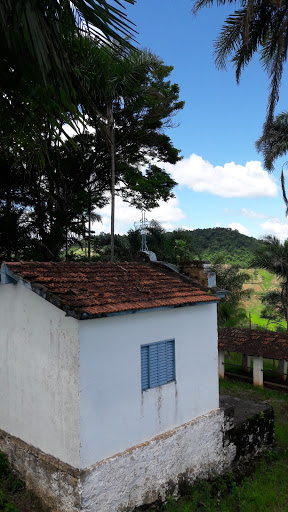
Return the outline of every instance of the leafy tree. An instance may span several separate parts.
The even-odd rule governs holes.
[[[177,264],[178,264],[183,261],[192,260],[192,256],[190,251],[187,246],[187,242],[185,240],[177,239],[176,238],[174,249],[175,249],[176,257]]]
[[[242,268],[246,268],[250,267],[256,250],[263,242],[250,237],[245,236],[234,230],[224,228],[198,229],[193,231],[177,229],[171,232],[164,230],[159,223],[155,222],[147,232],[147,241],[149,249],[156,253],[158,259],[172,263],[177,264],[177,253],[175,250],[176,241],[184,242],[184,245],[193,259],[205,259],[211,261],[214,265],[219,264],[234,265]],[[127,237],[129,249],[124,259],[133,260],[141,245],[141,238],[139,230],[130,229],[126,235],[122,235],[123,239]],[[106,241],[104,245],[109,245],[108,239],[110,235],[106,234]],[[99,248],[102,246],[99,240]]]
[[[0,167],[1,171],[0,192],[0,259],[11,260],[12,254],[17,255],[26,247],[30,237],[31,227],[31,220],[29,214],[30,199],[25,182],[23,179],[22,165],[13,165],[14,159],[10,152],[6,153],[3,147],[0,152]],[[28,178],[28,172],[26,178],[26,183]]]
[[[114,235],[115,213],[116,149],[115,132],[114,109],[114,103],[122,103],[125,98],[135,95],[137,87],[137,82],[143,81],[145,76],[149,71],[151,60],[150,56],[145,53],[132,52],[121,54],[115,60],[115,55],[110,46],[106,45],[100,46],[93,38],[85,38],[85,50],[82,56],[82,61],[84,58],[84,72],[88,78],[90,86],[96,92],[99,114],[96,119],[95,126],[104,132],[105,139],[108,146],[110,155],[109,164],[111,179],[111,261],[114,261]],[[95,112],[92,111],[92,121],[93,123]],[[87,114],[91,114],[89,110]]]
[[[176,183],[172,179],[165,171],[155,164],[151,164],[152,159],[160,160],[164,162],[175,163],[180,159],[179,152],[173,145],[169,137],[163,133],[163,129],[171,125],[171,117],[184,106],[184,102],[179,100],[179,86],[167,80],[173,68],[165,65],[156,56],[144,51],[139,53],[131,51],[116,60],[109,49],[102,47],[87,39],[86,67],[92,84],[94,76],[98,97],[98,107],[100,114],[95,120],[91,119],[97,131],[98,144],[109,146],[109,157],[106,161],[111,174],[111,261],[114,257],[114,235],[115,193],[121,194],[125,201],[142,208],[150,209],[158,205],[160,199],[167,200],[173,196],[171,190]]]
[[[288,300],[287,302],[288,294],[288,239],[282,244],[279,239],[271,235],[269,235],[264,238],[264,242],[262,246],[260,246],[255,255],[254,265],[264,269],[278,276],[280,281],[280,291],[281,301],[285,318],[287,323],[287,331],[288,329]]]
[[[90,224],[94,206],[101,208],[107,201],[107,192],[111,190],[113,202],[115,189],[127,201],[139,207],[151,208],[158,205],[159,200],[167,200],[173,196],[172,189],[176,183],[161,167],[150,163],[149,158],[155,158],[174,163],[179,159],[179,152],[163,132],[173,114],[183,107],[184,103],[179,100],[179,87],[167,80],[172,68],[164,65],[157,57],[144,52],[119,53],[117,60],[111,49],[99,45],[94,39],[78,37],[77,41],[73,40],[73,49],[80,73],[87,81],[86,90],[90,90],[92,107],[78,89],[77,96],[88,123],[94,125],[95,133],[75,137],[64,144],[60,137],[62,124],[65,118],[59,118],[59,129],[56,134],[51,120],[46,114],[45,104],[37,114],[37,127],[32,119],[30,127],[33,133],[38,131],[45,140],[46,149],[41,162],[32,160],[28,162],[22,152],[22,139],[18,137],[16,128],[6,136],[3,129],[2,136],[4,157],[7,161],[8,174],[12,175],[12,168],[17,168],[29,190],[28,196],[34,233],[34,245],[42,246],[42,258],[58,258],[64,241],[68,250],[68,240],[73,241],[83,233],[83,218]],[[90,239],[91,227],[88,231],[88,258],[90,253]],[[17,154],[17,165],[11,151]],[[39,144],[35,135],[35,148]],[[9,138],[12,132],[13,144]]]

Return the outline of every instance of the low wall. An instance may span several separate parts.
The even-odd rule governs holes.
[[[269,448],[273,447],[274,443],[274,412],[272,407],[263,403],[258,403],[227,396],[220,397],[220,404],[225,412],[227,418],[228,413],[234,420],[234,427],[226,430],[224,443],[235,445],[235,456],[232,462],[232,467],[242,469],[249,460],[256,457]]]
[[[81,510],[87,512],[104,512],[131,511],[138,506],[152,503],[158,500],[164,501],[169,495],[179,495],[179,486],[183,481],[191,483],[197,478],[205,478],[227,470],[235,456],[235,446],[230,443],[223,446],[223,432],[228,424],[228,430],[231,425],[226,421],[224,411],[218,409],[211,412],[155,438],[148,442],[141,444],[113,457],[107,459],[84,471],[81,476],[82,490]]]
[[[79,512],[80,508],[80,484],[79,471],[55,458],[44,453],[40,450],[5,432],[0,429],[0,451],[7,455],[13,469],[17,471],[27,487],[35,492],[39,496],[43,503],[50,507],[53,512]]]

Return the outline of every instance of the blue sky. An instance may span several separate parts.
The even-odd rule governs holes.
[[[257,59],[253,60],[244,72],[239,86],[237,86],[232,65],[225,71],[216,70],[213,58],[213,44],[227,15],[235,9],[234,5],[204,9],[195,17],[191,13],[192,4],[191,0],[138,0],[136,4],[127,8],[128,18],[135,23],[138,31],[137,39],[140,47],[148,48],[159,56],[167,64],[175,67],[170,79],[180,85],[180,96],[186,103],[184,110],[174,119],[179,126],[167,131],[177,149],[181,149],[183,160],[175,166],[165,166],[179,184],[175,189],[176,199],[147,214],[148,219],[157,219],[168,230],[183,226],[192,229],[220,226],[236,228],[245,234],[257,237],[272,233],[283,239],[288,237],[288,227],[279,182],[280,174],[285,158],[276,162],[275,173],[269,175],[262,167],[262,155],[255,150],[255,142],[260,135],[265,116],[268,94],[268,80]],[[116,206],[116,231],[124,233],[141,214],[118,200]],[[284,111],[288,84],[283,84],[276,112]],[[109,224],[109,208],[101,212],[104,224],[97,226],[97,231],[107,231]]]

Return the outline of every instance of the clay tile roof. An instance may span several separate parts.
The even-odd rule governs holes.
[[[227,350],[232,352],[236,352],[253,356],[261,356],[274,359],[288,359],[288,334],[284,333],[279,333],[265,330],[255,330],[236,328],[224,328],[219,332],[218,347],[219,350]]]
[[[66,311],[75,311],[82,319],[86,316],[104,316],[111,313],[141,309],[146,309],[170,306],[174,307],[198,303],[215,301],[219,299],[204,292],[191,283],[183,282],[177,274],[168,275],[158,268],[153,268],[148,265],[134,262],[130,263],[61,263],[15,262],[6,264],[9,271],[32,284],[32,289]]]

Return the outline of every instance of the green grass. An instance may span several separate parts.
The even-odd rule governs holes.
[[[262,284],[261,282],[262,287],[265,291],[269,291],[274,284],[275,278],[276,277],[267,271],[262,269],[256,269],[256,270],[261,277],[262,279]]]
[[[12,471],[9,465],[8,459],[6,455],[0,452],[0,512],[49,512],[48,509],[43,508],[39,499],[31,492],[25,489],[25,485],[18,475]]]
[[[240,353],[230,352],[229,355],[225,352],[225,370],[229,372],[236,373],[242,370],[242,356]],[[263,358],[263,366],[264,370],[271,371],[271,370],[277,374],[278,368],[278,360],[274,360],[274,364],[272,359]],[[251,356],[251,370],[253,367],[253,359]]]
[[[236,481],[232,474],[228,474],[223,477],[218,477],[211,481],[197,481],[196,485],[187,490],[186,494],[178,501],[171,499],[160,509],[166,512],[193,512],[197,511],[222,512],[279,512],[288,511],[288,394],[265,389],[259,389],[245,383],[221,380],[220,389],[221,393],[270,404],[274,407],[275,417],[275,434],[276,446],[275,451],[269,451],[263,456],[250,476],[243,477],[240,481]],[[152,506],[151,511],[155,510]]]
[[[259,326],[266,329],[272,330],[276,330],[277,325],[270,323],[269,325],[266,319],[261,318],[261,312],[263,308],[263,305],[261,301],[262,297],[269,291],[271,291],[279,286],[278,278],[274,275],[265,270],[256,268],[258,269],[245,269],[242,271],[251,275],[249,280],[242,288],[251,290],[250,298],[247,299],[242,303],[247,312],[247,316],[251,315],[251,321],[254,326]],[[286,322],[284,320],[279,324],[286,329]]]

